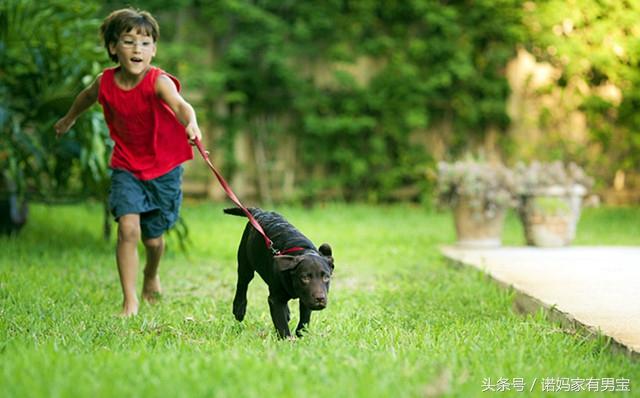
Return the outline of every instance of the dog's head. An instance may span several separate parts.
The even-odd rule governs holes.
[[[331,276],[334,269],[334,262],[330,245],[325,243],[319,247],[319,253],[306,253],[298,256],[282,255],[274,257],[277,268],[281,271],[290,271],[294,290],[304,305],[313,310],[321,310],[326,307],[328,300],[328,292]]]

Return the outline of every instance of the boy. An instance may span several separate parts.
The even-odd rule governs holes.
[[[137,315],[139,304],[136,294],[136,279],[138,266],[137,243],[142,238],[146,253],[142,298],[152,304],[161,292],[157,269],[164,250],[163,233],[176,222],[182,197],[181,187],[182,163],[193,158],[191,146],[201,135],[193,108],[179,94],[180,85],[176,78],[150,64],[156,53],[156,43],[159,36],[159,27],[152,15],[147,12],[127,8],[112,12],[103,22],[100,30],[108,55],[119,66],[105,69],[90,86],[79,93],[66,115],[54,125],[58,137],[68,131],[79,116],[97,101],[102,105],[106,122],[115,145],[110,162],[112,170],[109,204],[112,213],[118,223],[116,258],[124,298],[121,316]]]

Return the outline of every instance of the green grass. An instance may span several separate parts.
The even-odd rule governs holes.
[[[295,341],[278,341],[269,317],[265,284],[258,278],[250,285],[247,318],[238,324],[230,312],[235,279],[235,252],[245,221],[221,214],[222,205],[188,204],[183,209],[193,242],[188,259],[177,248],[175,237],[169,237],[169,249],[160,269],[165,294],[159,306],[142,306],[139,316],[125,321],[115,316],[122,301],[114,257],[114,243],[100,240],[101,212],[99,206],[32,206],[30,222],[18,238],[0,238],[0,397],[211,397],[364,397],[481,396],[484,378],[524,378],[527,390],[536,379],[535,394],[510,391],[495,396],[541,396],[541,378],[623,378],[631,380],[631,393],[615,393],[615,396],[633,396],[640,378],[639,362],[610,349],[608,339],[569,334],[543,314],[521,315],[511,311],[515,292],[501,288],[477,271],[449,266],[439,253],[437,246],[455,241],[449,213],[435,213],[411,206],[327,205],[310,210],[291,206],[277,209],[317,244],[328,241],[333,246],[336,265],[328,309],[313,314],[308,335]],[[575,244],[586,245],[640,245],[640,209],[602,209],[585,210]],[[504,244],[523,245],[522,229],[513,215],[508,216]],[[547,396],[599,396],[595,393],[558,392]],[[297,321],[297,305],[292,303],[292,325]]]

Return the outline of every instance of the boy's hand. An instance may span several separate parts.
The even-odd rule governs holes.
[[[197,124],[192,122],[187,125],[185,129],[189,140],[190,145],[195,145],[196,138],[197,140],[201,140],[202,138],[202,134]]]
[[[58,138],[65,133],[75,124],[75,120],[71,120],[66,117],[63,117],[55,123],[54,128],[56,132],[56,135]]]

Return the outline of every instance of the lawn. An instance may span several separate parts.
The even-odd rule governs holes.
[[[611,349],[607,338],[589,338],[566,332],[542,313],[523,315],[512,311],[514,292],[500,287],[478,271],[450,266],[440,255],[437,247],[455,240],[450,214],[431,212],[417,206],[326,205],[313,208],[285,207],[277,209],[318,245],[326,241],[332,245],[336,264],[327,310],[313,313],[309,330],[304,339],[278,341],[268,313],[266,287],[258,277],[250,284],[247,318],[239,324],[230,313],[235,283],[235,251],[245,223],[243,219],[222,214],[222,204],[187,203],[182,211],[190,229],[191,243],[188,257],[179,250],[175,236],[169,236],[169,250],[160,268],[164,294],[160,305],[145,305],[134,319],[116,318],[121,299],[112,243],[100,240],[101,208],[94,204],[70,206],[32,205],[30,222],[17,238],[0,238],[0,397],[409,397],[442,396],[469,397],[489,395],[483,389],[503,378],[511,383],[511,392],[494,392],[495,396],[541,396],[542,379],[629,379],[631,392],[606,393],[613,396],[638,396],[640,373],[639,362]],[[640,245],[640,209],[586,209],[578,230],[576,245]],[[523,245],[522,230],[514,216],[509,215],[504,238],[506,244]],[[590,392],[557,392],[547,396],[601,396]],[[533,386],[534,393],[514,391],[514,381],[521,381],[526,392]],[[292,305],[292,327],[297,321],[297,305]]]

